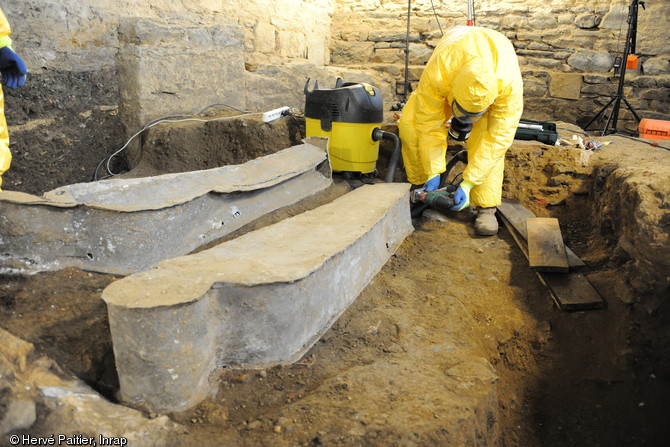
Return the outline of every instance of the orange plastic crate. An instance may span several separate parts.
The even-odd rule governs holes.
[[[647,119],[645,118],[640,121],[638,129],[640,138],[655,140],[664,139],[670,140],[670,121]]]

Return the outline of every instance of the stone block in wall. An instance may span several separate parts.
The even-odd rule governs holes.
[[[306,35],[307,55],[308,62],[318,66],[322,66],[330,62],[326,39],[322,33],[311,32]]]
[[[391,76],[399,79],[404,76],[403,73],[403,68],[402,68],[396,64],[369,64],[366,66],[373,70],[390,75]]]
[[[578,28],[583,29],[592,29],[596,28],[601,24],[602,18],[596,14],[590,13],[585,13],[577,16],[574,23]]]
[[[520,28],[526,28],[530,26],[529,20],[527,16],[521,15],[509,14],[501,18],[500,23],[500,30],[512,30]]]
[[[371,32],[368,36],[368,40],[375,42],[406,42],[407,38],[406,33],[395,33],[375,32]],[[417,43],[421,42],[421,38],[418,34],[414,34],[410,33],[409,37],[409,41],[412,42]]]
[[[224,103],[240,108],[246,108],[246,98],[244,84],[244,47],[242,30],[235,24],[206,24],[181,21],[161,21],[148,19],[134,18],[123,22],[119,29],[119,38],[121,45],[117,58],[119,85],[121,99],[120,114],[129,135],[133,134],[151,120],[165,115],[194,113],[213,103]]]
[[[571,51],[555,51],[553,57],[553,58],[557,60],[565,61],[574,53]]]
[[[515,52],[519,55],[527,56],[533,58],[542,58],[553,59],[554,52],[550,51],[534,49],[519,49]]]
[[[582,74],[564,73],[552,73],[550,77],[549,90],[550,96],[556,98],[575,99],[579,99],[582,85]]]
[[[547,51],[551,49],[550,45],[546,44],[547,43],[535,42],[530,42],[527,47],[528,50],[534,50]]]
[[[276,36],[276,28],[271,24],[267,22],[258,21],[254,28],[254,39],[253,41],[254,51],[266,53],[271,53],[275,51],[277,39]]]
[[[488,28],[497,29],[501,29],[501,23],[502,17],[498,16],[494,16],[488,15],[490,16],[485,16],[477,19],[477,26],[480,26]]]
[[[423,72],[425,67],[423,66],[418,66],[420,67],[414,66],[410,66],[409,69],[409,79],[414,80],[419,80]]]
[[[524,76],[523,83],[524,97],[540,97],[545,95],[548,91],[548,87],[546,81],[541,79],[533,78],[528,78]]]
[[[532,64],[541,67],[548,68],[548,69],[564,71],[564,63],[561,61],[553,59],[539,58],[530,58],[529,61]]]
[[[615,85],[611,83],[605,83],[601,84],[588,84],[581,89],[582,94],[586,96],[611,96],[615,94],[617,89]]]
[[[663,1],[648,1],[646,10],[639,9],[638,25],[636,39],[636,52],[639,54],[654,55],[654,56],[670,54],[670,40],[668,37],[668,27],[670,24],[670,5],[667,0]]]
[[[585,50],[575,51],[575,53],[567,59],[567,64],[576,69],[587,72],[608,72],[612,67],[614,62],[614,58],[610,53]]]
[[[362,32],[358,30],[351,30],[347,29],[340,32],[332,37],[337,37],[344,41],[364,41],[368,40],[368,32]]]
[[[532,14],[529,20],[529,24],[534,28],[541,29],[551,29],[557,26],[557,17],[554,13],[545,10],[539,9],[536,13]]]
[[[557,23],[560,25],[569,25],[573,24],[575,19],[575,15],[572,13],[563,13],[558,15],[557,19]]]
[[[547,98],[534,98],[524,98],[524,118],[536,120],[549,120],[554,118],[553,111],[553,99]]]
[[[583,36],[578,36],[573,33],[567,33],[563,35],[560,35],[551,41],[552,45],[557,48],[573,50],[578,51],[585,49],[593,48],[594,41],[593,37]]]
[[[279,31],[277,34],[277,49],[281,57],[286,58],[306,58],[306,43],[304,34],[296,32],[284,31]]]
[[[667,57],[653,57],[648,59],[642,63],[642,72],[648,75],[653,75],[666,74],[670,73],[670,59]]]
[[[425,65],[428,61],[432,55],[434,49],[424,46],[426,45],[410,44],[409,47],[409,64],[414,65]],[[403,60],[404,58],[404,52],[403,54]]]
[[[583,77],[584,82],[587,84],[602,84],[610,81],[610,77],[605,75],[585,74]]]
[[[652,89],[642,89],[636,91],[641,99],[652,100],[668,103],[670,103],[670,90],[666,89],[661,89],[656,88]]]
[[[604,16],[600,24],[600,28],[605,29],[618,30],[622,28],[623,24],[625,24],[628,16],[628,8],[627,4],[613,4],[608,12]]]
[[[404,63],[404,51],[400,49],[392,49],[394,48],[385,49],[375,49],[371,61],[377,63]],[[363,63],[366,61],[360,61],[357,63]]]
[[[283,106],[305,109],[305,96],[303,91],[307,78],[311,79],[310,89],[314,87],[314,83],[317,79],[321,87],[333,87],[339,76],[346,82],[364,82],[373,85],[381,90],[385,101],[392,101],[394,86],[389,78],[382,73],[369,69],[369,65],[362,63],[366,70],[345,67],[319,66],[302,62],[277,65],[259,65],[254,72],[247,72],[245,83],[248,91],[253,91],[255,95],[248,97],[248,107],[253,110],[268,110]]]
[[[334,41],[331,50],[331,61],[333,64],[340,65],[361,64],[372,60],[374,53],[374,42],[356,42]]]
[[[627,80],[631,81],[637,86],[643,88],[654,88],[658,86],[657,81],[654,77],[648,76],[640,76],[636,78],[629,77]]]

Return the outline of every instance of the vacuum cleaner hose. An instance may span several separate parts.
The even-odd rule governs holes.
[[[383,139],[389,140],[393,142],[394,146],[387,168],[385,182],[389,183],[393,182],[395,172],[401,153],[401,142],[397,135],[393,133],[384,131],[378,128],[375,128],[372,133],[372,139],[375,141],[379,141]]]

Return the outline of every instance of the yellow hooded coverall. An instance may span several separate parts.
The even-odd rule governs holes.
[[[451,105],[455,98],[461,107],[469,112],[476,113],[489,109],[474,125],[466,145],[468,152],[468,163],[462,178],[473,185],[470,194],[470,205],[493,208],[501,203],[505,153],[512,143],[523,110],[523,85],[517,57],[511,42],[499,32],[481,27],[465,26],[454,28],[447,32],[438,43],[422,74],[417,90],[412,93],[398,122],[404,164],[408,180],[413,184],[423,184],[432,177],[445,171],[446,167],[447,132],[446,123],[452,116]]]
[[[4,97],[1,87],[0,90],[0,191],[2,184],[2,174],[9,169],[12,158],[9,148],[9,136],[4,111]],[[11,39],[9,36],[11,32],[9,24],[2,10],[0,8],[0,47],[11,46]]]

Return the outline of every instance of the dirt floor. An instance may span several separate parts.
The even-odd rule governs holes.
[[[443,216],[432,211],[414,220],[415,231],[339,320],[299,362],[262,371],[222,368],[218,373],[219,392],[191,411],[169,415],[187,429],[175,438],[175,445],[425,446],[442,444],[452,437],[433,428],[440,415],[459,410],[442,406],[440,400],[430,401],[436,384],[422,373],[422,364],[439,361],[429,352],[442,350],[450,310],[463,306],[474,319],[460,324],[479,343],[471,348],[495,366],[499,414],[495,421],[504,446],[662,446],[670,440],[670,371],[658,347],[636,337],[639,325],[617,287],[618,268],[607,261],[585,216],[589,198],[571,194],[565,184],[547,185],[547,177],[557,178],[555,170],[563,166],[577,182],[589,179],[558,152],[542,170],[531,164],[537,153],[552,154],[536,144],[527,144],[508,156],[507,196],[523,200],[538,215],[560,216],[567,245],[588,264],[586,274],[608,304],[605,309],[580,312],[559,311],[505,227],[494,238],[475,237],[468,212]],[[73,269],[22,277],[0,275],[0,326],[33,344],[113,401],[118,387],[105,305],[99,295],[115,277]],[[370,405],[372,401],[385,403],[386,411]],[[659,317],[660,332],[667,320]],[[563,206],[570,195],[572,207]]]

